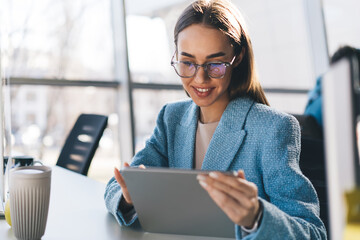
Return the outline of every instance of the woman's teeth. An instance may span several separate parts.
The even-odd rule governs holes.
[[[207,92],[211,89],[209,88],[206,89],[202,88],[196,88],[197,91],[202,92]]]

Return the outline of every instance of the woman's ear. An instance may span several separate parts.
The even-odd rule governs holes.
[[[236,58],[233,65],[234,67],[234,68],[238,66],[241,62],[245,54],[245,48],[243,47],[240,53]]]

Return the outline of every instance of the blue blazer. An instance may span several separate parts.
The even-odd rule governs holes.
[[[300,130],[298,122],[294,117],[277,111],[265,105],[257,103],[247,98],[239,98],[230,102],[224,112],[212,138],[205,156],[202,167],[203,170],[236,170],[243,169],[247,180],[257,184],[259,198],[263,206],[263,213],[260,228],[243,239],[326,239],[326,230],[319,216],[319,204],[316,193],[311,183],[302,173],[299,167],[300,141]],[[160,112],[155,129],[144,149],[135,155],[131,165],[155,166],[188,169],[193,169],[196,131],[199,114],[199,107],[190,100],[165,105]],[[106,187],[105,200],[107,208],[116,218],[121,225],[131,225],[137,217],[135,212],[131,217],[123,215],[119,210],[120,199],[122,195],[120,187],[113,177]],[[235,224],[236,239],[241,239],[241,228]]]

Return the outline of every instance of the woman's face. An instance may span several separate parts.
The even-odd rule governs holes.
[[[228,37],[219,30],[199,24],[193,24],[180,32],[178,36],[178,44],[177,48],[178,56],[178,61],[183,61],[200,64],[215,62],[231,62],[234,57],[234,51]],[[196,104],[201,107],[220,107],[225,108],[229,101],[228,89],[230,82],[232,69],[237,61],[235,61],[233,65],[227,67],[225,75],[221,79],[214,78],[210,78],[202,66],[192,78],[181,78],[184,88]]]

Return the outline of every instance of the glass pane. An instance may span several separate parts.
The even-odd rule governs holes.
[[[308,22],[306,14],[304,0],[279,0],[275,1],[259,0],[234,0],[233,2],[241,9],[246,21],[250,36],[251,36],[254,49],[255,58],[260,81],[263,87],[272,88],[279,88],[304,89],[312,88],[315,81],[314,73],[312,68],[311,47],[309,44]]]
[[[187,98],[185,91],[181,90],[148,90],[138,89],[133,92],[134,105],[135,125],[136,132],[135,143],[135,148],[136,152],[142,149],[145,145],[145,141],[149,138],[153,131],[155,126],[158,114],[163,106],[168,102],[172,102],[178,100]]]
[[[357,30],[360,29],[360,22],[358,19],[359,16],[360,2],[359,0],[344,0],[340,1],[336,0],[323,0],[324,12],[328,41],[329,51],[331,56],[340,46],[349,45],[355,47],[360,48],[360,31]]]
[[[13,0],[11,1],[2,1],[7,4],[1,6],[1,8],[8,12],[11,24],[9,27],[9,51],[11,62],[10,61],[9,75],[12,77],[72,79],[79,80],[114,80],[113,70],[114,66],[110,8],[110,0],[101,1],[99,0],[68,0],[64,1],[52,0],[33,1],[23,0]]]
[[[256,63],[261,82],[264,87],[299,88],[312,88],[315,78],[312,67],[311,50],[309,43],[306,14],[304,7],[304,0],[279,0],[275,1],[261,0],[234,0],[233,2],[240,8],[246,20],[254,48]],[[130,69],[133,81],[140,82],[156,82],[177,83],[178,79],[170,65],[170,60],[174,52],[173,33],[174,26],[179,15],[191,1],[161,1],[127,0],[127,25]]]
[[[170,1],[162,0],[158,1],[136,0],[126,0],[127,14],[126,20],[128,44],[129,64],[131,74],[133,82],[152,83],[168,83],[179,84],[179,79],[170,64],[171,58],[174,51],[173,34],[173,30],[178,17],[182,11],[191,1],[187,0],[176,0]]]
[[[109,118],[107,127],[104,133],[90,167],[88,175],[89,176],[103,182],[107,182],[113,174],[113,166],[119,166],[120,160],[118,134],[118,116],[116,113],[116,90],[91,87],[66,87],[28,86],[13,86],[11,91],[12,111],[12,130],[13,152],[33,156],[41,160],[47,165],[55,165],[66,138],[73,126],[76,120],[81,113],[89,113],[107,115]]]
[[[278,110],[289,113],[290,114],[303,114],[308,100],[308,95],[306,94],[295,94],[273,93],[266,93],[266,96],[269,102],[271,107],[275,108]]]

